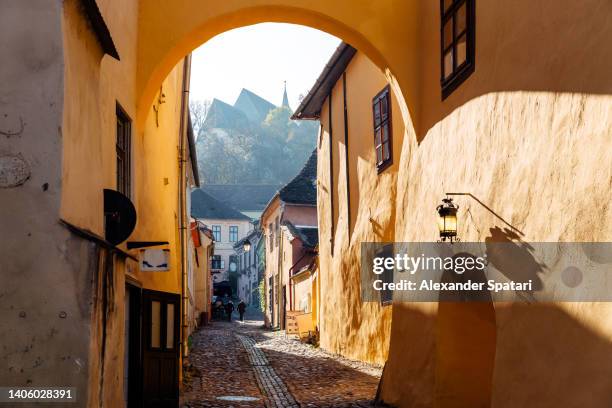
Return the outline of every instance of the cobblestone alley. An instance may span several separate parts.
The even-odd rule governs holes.
[[[192,367],[188,372],[184,381],[184,390],[181,397],[181,407],[197,408],[204,407],[372,407],[382,368],[345,359],[285,336],[284,332],[273,332],[263,329],[263,321],[253,312],[244,322],[225,322],[215,321],[194,333],[190,362]]]

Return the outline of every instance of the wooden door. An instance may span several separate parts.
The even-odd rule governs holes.
[[[144,406],[148,408],[173,408],[178,407],[179,393],[179,334],[180,312],[180,295],[148,290],[143,290],[143,389],[143,398]]]

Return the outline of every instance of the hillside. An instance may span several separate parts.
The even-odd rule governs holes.
[[[286,103],[278,107],[248,90],[243,89],[233,106],[215,98],[208,107],[204,121],[194,117],[192,122],[201,124],[197,130],[196,147],[200,177],[203,184],[284,184],[299,172],[315,146],[318,129],[318,122],[305,121],[295,122],[290,119],[292,112]]]

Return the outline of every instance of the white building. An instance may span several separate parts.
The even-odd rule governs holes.
[[[222,294],[229,288],[230,272],[238,273],[238,258],[232,246],[246,236],[253,228],[250,218],[240,212],[217,200],[200,189],[192,190],[191,199],[191,215],[207,226],[213,232],[214,246],[214,251],[211,262],[211,272],[213,276],[213,283],[216,294]]]

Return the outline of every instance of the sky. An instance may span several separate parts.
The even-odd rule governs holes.
[[[211,39],[193,52],[190,91],[190,100],[210,100],[216,98],[230,104],[234,103],[242,88],[248,89],[276,105],[280,105],[282,101],[284,81],[287,81],[287,89],[290,107],[295,110],[299,103],[299,95],[307,93],[310,89],[340,42],[339,39],[321,31],[303,26],[279,23],[262,23],[225,32]]]

